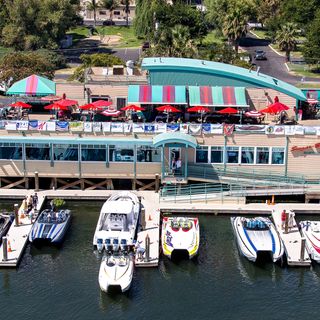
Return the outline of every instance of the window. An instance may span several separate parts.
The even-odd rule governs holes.
[[[113,12],[115,16],[120,15],[120,11],[116,10]]]
[[[114,162],[133,162],[134,160],[134,152],[133,147],[128,145],[129,146],[124,145],[120,147],[121,146],[110,145],[109,150],[109,161]]]
[[[118,97],[117,96],[116,102],[117,110],[119,110],[124,107],[126,106],[126,98]]]
[[[227,147],[226,154],[226,163],[238,163],[239,161],[239,148],[237,147]]]
[[[253,164],[254,162],[254,147],[242,147],[241,150],[241,163],[244,164]]]
[[[104,145],[82,145],[81,148],[81,160],[84,161],[98,161],[105,162],[106,160],[106,146]]]
[[[161,162],[161,153],[159,148],[154,148],[150,146],[139,146],[137,149],[137,161],[140,162]]]
[[[196,163],[208,163],[208,147],[204,146],[203,147],[201,146],[202,147],[197,147],[196,152]]]
[[[18,143],[0,143],[0,159],[20,160],[22,160],[22,145]]]
[[[54,160],[57,161],[78,161],[78,145],[70,144],[54,144],[53,147]]]
[[[26,160],[50,160],[50,148],[49,144],[26,144]]]
[[[211,163],[223,163],[223,147],[217,146],[212,146],[211,149]]]
[[[269,162],[269,148],[267,147],[257,147],[256,156],[256,163],[259,164],[268,164]]]
[[[285,148],[281,147],[273,147],[272,150],[272,164],[284,164],[284,160]]]
[[[106,15],[106,11],[102,10],[103,11],[99,11],[99,15]]]

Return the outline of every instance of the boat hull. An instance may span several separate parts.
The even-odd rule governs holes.
[[[12,221],[13,220],[9,217],[11,216],[2,215],[1,213],[0,218],[0,244],[2,241],[2,237],[6,236],[7,233],[11,225]]]
[[[256,262],[260,256],[269,256],[272,261],[276,262],[281,259],[284,253],[284,247],[282,241],[279,236],[274,226],[268,218],[258,217],[253,219],[249,219],[242,217],[232,217],[231,222],[239,251],[242,255],[248,259],[249,261]],[[265,227],[264,229],[250,229],[246,227],[246,223],[253,220],[258,222],[259,221],[263,223]]]
[[[320,263],[320,221],[301,221],[299,225],[303,236],[305,237],[307,250],[312,260],[313,260],[318,263]]]
[[[172,260],[173,255],[178,252],[187,252],[189,259],[193,258],[198,254],[200,239],[200,231],[199,222],[198,218],[184,217],[165,217],[162,222],[162,246],[163,254]],[[179,227],[178,229],[172,227],[175,219],[179,222],[189,224],[189,228],[185,228]]]
[[[132,257],[128,257],[124,258],[111,256],[102,260],[100,267],[99,274],[99,284],[101,291],[108,293],[114,289],[119,288],[122,292],[129,291],[133,277],[134,265]],[[124,259],[121,261],[127,261],[122,265],[120,264],[121,260],[119,259]],[[111,258],[112,263],[109,262]]]

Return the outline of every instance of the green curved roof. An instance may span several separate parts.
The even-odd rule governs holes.
[[[198,144],[197,143],[196,138],[188,134],[186,134],[178,132],[171,132],[167,133],[162,133],[158,135],[153,138],[153,145],[156,147],[163,146],[166,144],[175,143],[184,144],[191,147],[196,148]]]
[[[153,83],[160,79],[167,84],[192,85],[215,85],[208,82],[214,81],[219,77],[229,79],[233,81],[233,83],[239,83],[239,85],[230,84],[226,83],[225,85],[255,87],[270,88],[288,95],[302,101],[306,100],[305,96],[302,91],[298,88],[281,80],[272,77],[265,74],[239,67],[227,64],[203,60],[179,58],[158,58],[154,57],[150,58],[144,58],[142,62],[142,69],[145,69],[149,71],[151,81],[153,85],[159,85],[164,83]],[[155,73],[159,73],[159,77],[153,77]],[[211,78],[215,76],[215,80]],[[181,76],[179,78],[179,72]],[[158,79],[154,81],[153,79]]]

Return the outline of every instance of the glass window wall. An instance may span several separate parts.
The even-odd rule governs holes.
[[[26,144],[26,160],[50,160],[50,148],[49,144]]]
[[[208,163],[208,147],[206,146],[200,146],[202,147],[197,147],[196,152],[196,163]]]
[[[78,149],[79,145],[73,144],[54,144],[53,147],[54,160],[57,161],[78,161]]]
[[[137,161],[140,162],[161,162],[161,152],[159,148],[155,148],[150,146],[140,146],[138,147],[137,148]]]
[[[224,148],[221,146],[212,146],[211,149],[211,163],[223,163],[223,152]]]
[[[239,161],[239,147],[227,147],[226,152],[226,163],[238,163]]]
[[[22,160],[22,144],[16,143],[1,143],[0,146],[0,159],[21,160]]]
[[[134,153],[133,146],[131,145],[124,145],[118,146],[114,145],[110,145],[109,148],[109,161],[112,162],[134,162]]]
[[[106,145],[82,145],[81,148],[81,160],[84,161],[89,161],[96,162],[94,161],[101,162],[105,162],[106,160]]]
[[[256,154],[256,163],[259,164],[268,164],[269,162],[269,156],[270,150],[269,152],[269,147],[257,147]]]
[[[285,148],[281,147],[273,147],[272,150],[272,164],[284,164],[285,150]]]
[[[242,147],[241,150],[241,163],[244,164],[254,164],[254,147]]]

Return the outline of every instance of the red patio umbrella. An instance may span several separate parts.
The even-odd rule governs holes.
[[[10,104],[11,107],[23,109],[28,109],[32,108],[32,106],[24,102],[20,101]]]
[[[56,110],[56,111],[60,110],[64,110],[65,111],[70,109],[66,106],[63,106],[55,103],[44,107],[44,109],[49,110]]]
[[[189,108],[186,110],[189,112],[195,112],[200,113],[201,121],[202,124],[202,118],[204,113],[206,113],[210,112],[210,109],[206,107],[202,106],[197,106]]]
[[[77,105],[78,103],[78,101],[69,99],[62,99],[60,100],[55,102],[55,104],[57,104],[61,106],[67,107]]]
[[[238,110],[230,107],[228,107],[219,111],[218,112],[218,113],[223,114],[237,114],[238,112]]]
[[[106,108],[101,106],[99,107],[100,106],[96,106],[92,103],[88,103],[90,104],[83,105],[79,107],[80,109],[84,110],[97,111],[95,112],[103,110]]]
[[[276,114],[280,112],[285,111],[290,109],[289,107],[279,102],[276,102],[270,105],[266,108],[262,110],[260,110],[260,112],[265,113],[269,113]]]
[[[161,112],[167,113],[167,123],[169,119],[169,113],[178,113],[182,111],[170,105],[163,105],[165,106],[157,107],[156,109]]]
[[[145,109],[139,106],[135,105],[128,105],[125,107],[121,108],[121,110],[126,111],[134,111],[132,112],[144,111]]]
[[[108,107],[112,105],[112,101],[101,100],[97,100],[97,101],[91,103],[94,105],[98,107]]]

